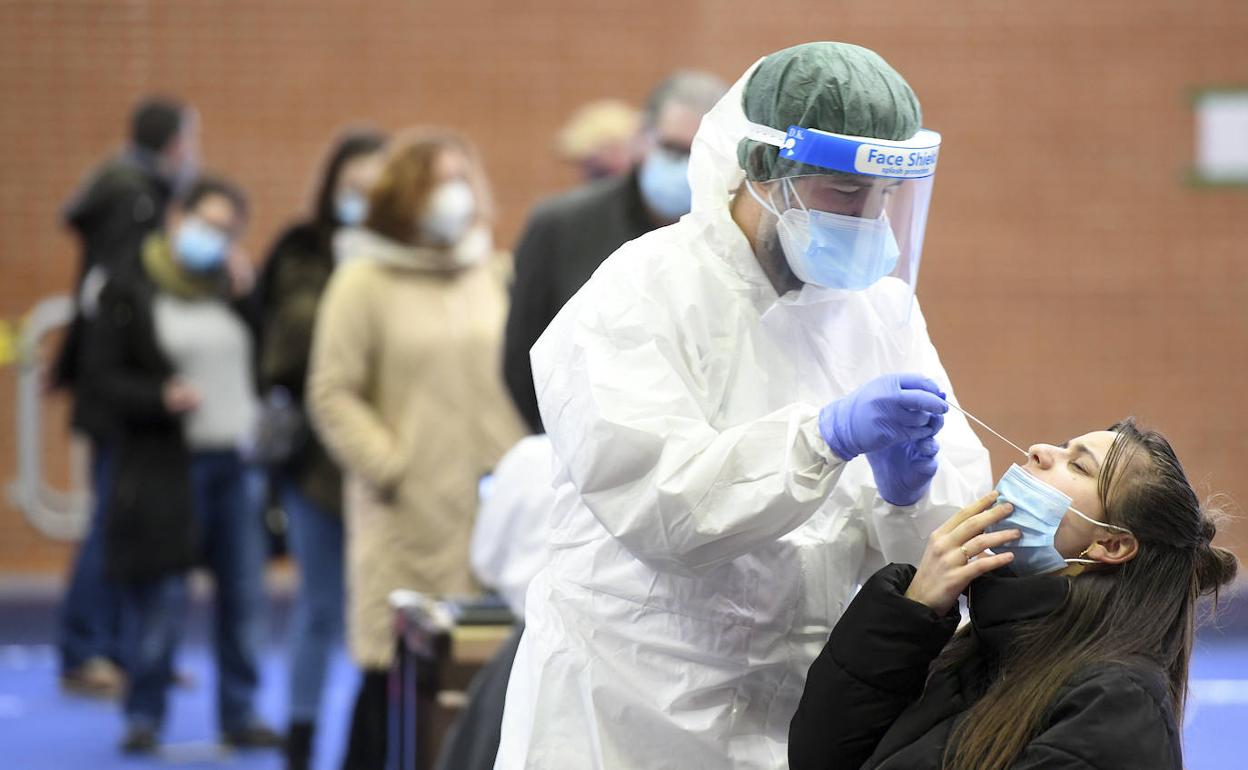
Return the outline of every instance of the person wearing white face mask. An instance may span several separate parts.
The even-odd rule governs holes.
[[[557,508],[551,520],[551,556],[526,595],[526,624],[509,683],[497,768],[784,767],[789,720],[797,707],[805,674],[858,582],[886,561],[917,561],[928,533],[990,486],[988,455],[959,413],[946,413],[951,389],[913,294],[935,159],[936,136],[922,130],[918,100],[902,77],[875,53],[844,43],[812,43],[777,52],[755,63],[702,120],[689,157],[692,213],[619,249],[562,310],[531,351],[538,403],[556,458]]]
[[[394,649],[388,594],[399,587],[435,594],[466,594],[476,589],[469,566],[469,548],[479,480],[524,432],[497,376],[509,259],[492,248],[489,190],[475,149],[462,136],[422,133],[395,140],[371,193],[363,227],[340,230],[333,246],[341,262],[328,283],[317,315],[306,393],[311,423],[345,475],[344,515],[347,540],[348,639],[351,655],[363,671],[344,767],[374,769],[385,766],[386,680]]]
[[[690,148],[702,116],[723,94],[727,87],[719,78],[704,72],[680,71],[662,80],[648,97],[634,145],[641,162],[624,174],[581,187],[537,204],[516,246],[516,268],[504,348],[503,373],[509,392],[533,432],[542,432],[529,355],[530,349],[558,312],[608,256],[625,243],[675,221],[690,211],[691,195],[687,173]]]
[[[341,634],[344,610],[344,539],[341,506],[341,473],[307,425],[304,392],[315,315],[323,292],[336,265],[332,239],[341,229],[361,226],[367,214],[368,196],[383,164],[384,136],[370,131],[357,131],[344,135],[333,146],[314,200],[312,217],[289,227],[278,237],[265,262],[255,296],[260,317],[259,378],[264,400],[264,412],[257,435],[257,456],[270,468],[287,521],[287,546],[301,574],[291,628],[290,723],[285,745],[287,770],[306,770],[311,761],[314,730],[330,655]]]

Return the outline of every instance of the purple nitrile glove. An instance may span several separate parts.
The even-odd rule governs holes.
[[[866,383],[847,396],[832,402],[822,409],[819,416],[819,433],[838,456],[847,461],[859,455],[930,437],[942,426],[943,419],[938,423],[933,419],[947,412],[949,408],[935,382],[920,374],[885,374]]]
[[[905,506],[914,504],[926,494],[938,469],[937,453],[940,447],[935,439],[930,437],[892,446],[866,454],[880,497],[892,505]],[[943,416],[936,416],[937,420],[943,425]]]

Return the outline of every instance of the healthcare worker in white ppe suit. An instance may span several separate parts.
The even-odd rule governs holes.
[[[887,561],[916,561],[931,530],[992,486],[987,454],[960,414],[947,411],[952,389],[929,337],[914,292],[940,137],[922,128],[918,101],[902,77],[872,51],[839,43],[813,43],[777,52],[755,63],[701,123],[690,160],[693,212],[620,248],[558,315],[530,353],[540,408],[556,457],[549,560],[527,593],[526,628],[509,682],[497,768],[784,768],[788,727],[809,668],[859,581]]]

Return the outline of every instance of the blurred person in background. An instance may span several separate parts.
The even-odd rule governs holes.
[[[215,652],[218,677],[217,710],[222,742],[240,748],[277,746],[281,738],[259,721],[253,706],[259,682],[258,656],[262,626],[264,534],[239,449],[255,418],[252,329],[232,301],[240,288],[228,265],[247,218],[246,199],[237,187],[224,179],[200,178],[170,212],[167,229],[149,235],[132,270],[110,276],[100,294],[97,318],[86,340],[83,373],[109,418],[116,450],[106,536],[109,573],[120,582],[134,646],[127,663],[129,679],[124,705],[126,732],[121,748],[128,753],[149,753],[156,748],[164,719],[175,651],[185,619],[188,570],[202,563],[212,572],[216,583]]]
[[[538,204],[529,219],[516,250],[512,303],[507,321],[503,365],[504,379],[517,407],[533,432],[542,432],[529,355],[531,347],[567,301],[578,291],[603,261],[621,245],[659,227],[673,223],[690,210],[691,196],[687,175],[690,150],[702,116],[724,93],[727,85],[711,74],[683,70],[662,81],[650,94],[643,113],[640,139],[641,163],[626,174],[596,182]]]
[[[73,392],[72,426],[90,439],[93,510],[88,529],[76,555],[59,620],[58,636],[62,683],[68,691],[104,697],[119,697],[124,687],[120,592],[106,577],[104,563],[104,531],[112,455],[107,417],[94,399],[93,382],[80,375],[82,343],[97,308],[99,292],[111,273],[129,268],[147,236],[162,226],[170,197],[193,177],[198,163],[198,119],[194,109],[174,99],[153,97],[140,102],[131,113],[129,140],[124,150],[95,170],[63,210],[64,221],[79,238],[82,249],[75,292],[76,312],[54,366],[50,385]]]
[[[480,583],[498,592],[517,621],[509,639],[501,645],[489,662],[474,676],[467,693],[468,702],[447,733],[436,764],[436,770],[490,770],[494,765],[500,740],[506,690],[514,657],[524,630],[524,600],[529,583],[545,564],[550,552],[547,546],[550,520],[555,507],[555,489],[551,482],[556,462],[549,437],[543,434],[525,436],[502,457],[486,485],[489,491],[483,495],[471,541],[471,565]]]
[[[371,196],[363,228],[341,231],[334,248],[346,260],[330,279],[316,321],[307,389],[308,410],[319,436],[345,471],[345,510],[347,538],[348,638],[351,655],[363,670],[344,767],[373,770],[385,766],[387,679],[395,645],[388,593],[401,587],[431,594],[471,594],[478,590],[469,569],[469,547],[480,479],[524,432],[497,376],[509,259],[494,249],[491,235],[492,209],[488,185],[475,148],[463,137],[447,133],[418,133],[395,143]]]
[[[620,100],[604,99],[584,105],[576,110],[560,131],[556,140],[556,152],[561,159],[576,167],[581,178],[585,182],[626,173],[635,165],[639,140],[638,133],[640,117],[636,109]]]
[[[334,645],[340,640],[343,621],[343,570],[344,548],[340,472],[307,423],[304,394],[314,322],[322,294],[335,267],[334,236],[344,228],[361,226],[368,211],[368,196],[382,168],[384,137],[376,132],[352,132],[339,139],[331,153],[318,188],[311,218],[287,228],[277,239],[265,263],[256,294],[260,322],[259,375],[266,413],[256,440],[262,458],[272,469],[277,495],[287,516],[287,545],[301,577],[292,620],[289,724],[285,750],[288,770],[307,770],[326,672]]]

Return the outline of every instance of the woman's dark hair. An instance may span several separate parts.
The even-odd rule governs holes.
[[[249,216],[249,205],[245,194],[239,186],[231,181],[222,177],[204,175],[197,178],[179,201],[182,210],[188,212],[192,210],[204,199],[213,196],[221,196],[229,200],[238,216],[239,224],[245,223]]]
[[[1025,623],[1013,644],[997,660],[987,661],[989,687],[952,732],[943,766],[955,770],[997,770],[1010,767],[1041,728],[1045,714],[1060,689],[1092,665],[1146,659],[1167,672],[1171,702],[1181,724],[1199,597],[1212,594],[1216,606],[1218,590],[1236,577],[1237,561],[1231,551],[1210,544],[1217,531],[1217,513],[1204,510],[1169,442],[1157,431],[1141,430],[1130,417],[1108,429],[1117,433],[1098,477],[1098,494],[1107,522],[1129,529],[1138,541],[1138,551],[1132,559],[1117,566],[1093,568],[1071,579],[1065,604],[1049,616]],[[934,664],[937,669],[960,668],[986,655],[970,628],[959,633]]]
[[[323,238],[329,239],[335,230],[343,224],[338,217],[335,198],[336,189],[345,166],[357,158],[377,153],[384,148],[387,139],[381,133],[369,130],[359,130],[346,133],[337,140],[326,164],[315,198],[312,225]]]

